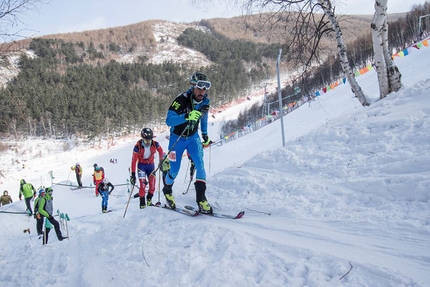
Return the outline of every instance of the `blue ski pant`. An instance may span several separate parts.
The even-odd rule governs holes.
[[[179,136],[173,133],[171,133],[169,141],[169,150],[171,150],[169,155],[170,165],[170,170],[167,175],[164,182],[168,185],[172,185],[179,172],[181,164],[182,156],[185,150],[187,150],[189,155],[193,161],[195,165],[196,171],[196,180],[206,181],[206,174],[204,166],[204,153],[202,144],[198,132],[189,137],[182,137],[178,140]],[[176,145],[172,148],[176,141],[177,141]]]
[[[108,191],[100,191],[100,193],[102,200],[102,207],[106,207],[106,209],[108,205],[109,193]]]

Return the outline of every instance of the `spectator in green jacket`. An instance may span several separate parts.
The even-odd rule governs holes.
[[[54,227],[58,240],[61,241],[67,238],[62,235],[59,222],[53,217],[53,198],[52,196],[53,190],[50,186],[45,189],[45,195],[39,200],[39,204],[38,211],[40,215],[48,219],[49,223],[51,223]],[[48,244],[48,237],[49,231],[52,229],[48,228],[45,228],[45,233],[44,244]]]
[[[45,196],[45,189],[41,187],[40,189],[39,187],[38,194],[39,195],[34,201],[34,213],[35,213],[34,217],[36,220],[36,230],[38,235],[43,235],[43,225],[44,219],[40,214],[38,210],[39,210],[39,207],[40,199]]]
[[[31,207],[31,203],[30,203],[33,198],[36,197],[36,190],[32,184],[30,183],[25,183],[27,182],[23,179],[22,178],[20,182],[19,199],[22,200],[22,196],[24,196],[28,214],[29,214],[29,216],[33,215],[32,209]]]

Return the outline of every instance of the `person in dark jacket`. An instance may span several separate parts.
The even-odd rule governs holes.
[[[111,184],[107,178],[102,179],[102,183],[98,185],[98,191],[101,196],[102,200],[102,212],[107,214],[108,210],[107,211],[109,196],[114,189],[114,185],[112,183]]]
[[[4,190],[3,194],[0,198],[0,206],[2,206],[12,203],[13,201],[10,195],[9,195],[7,190]]]

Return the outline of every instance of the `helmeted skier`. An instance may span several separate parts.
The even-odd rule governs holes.
[[[156,183],[156,176],[153,172],[155,168],[154,161],[154,155],[158,152],[159,163],[163,158],[163,150],[159,142],[154,140],[153,131],[149,128],[143,128],[141,131],[141,138],[135,145],[133,149],[131,168],[130,184],[135,185],[136,181],[136,168],[137,166],[138,177],[140,185],[139,190],[139,196],[140,200],[139,205],[141,209],[152,204],[152,198],[155,191]],[[146,205],[145,202],[146,185],[149,185],[148,193],[146,197]]]
[[[109,196],[114,189],[114,185],[112,183],[111,184],[107,178],[104,178],[100,184],[98,186],[98,191],[101,196],[102,200],[102,212],[105,213],[109,211],[107,209],[108,205]]]
[[[98,196],[99,196],[98,188],[99,186],[102,182],[105,177],[104,169],[96,165],[95,170],[92,176],[93,176],[93,182],[95,186],[95,195]]]
[[[200,212],[205,213],[212,213],[213,209],[208,202],[205,194],[206,188],[206,175],[203,157],[204,153],[202,143],[198,133],[199,122],[204,145],[210,144],[210,140],[208,136],[207,126],[208,122],[208,113],[210,101],[207,96],[206,91],[210,89],[211,85],[207,76],[199,72],[195,72],[190,78],[191,89],[178,95],[168,109],[166,120],[166,124],[170,127],[169,148],[170,152],[169,156],[170,164],[170,169],[166,176],[163,191],[167,202],[172,209],[176,207],[172,191],[172,187],[180,169],[182,155],[186,149],[195,166],[196,170],[196,180],[194,184],[196,192],[196,199]]]

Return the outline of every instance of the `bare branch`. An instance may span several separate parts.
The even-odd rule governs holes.
[[[350,269],[338,280],[342,280],[345,276],[349,274],[349,273],[352,269],[353,267],[351,263],[349,262],[348,262],[350,266]]]
[[[23,29],[13,30],[20,24],[25,24],[21,19],[28,15],[28,13],[34,11],[39,12],[42,5],[47,4],[52,0],[0,0],[0,38],[2,38],[2,43],[8,42],[18,38],[27,38],[21,35],[23,31],[27,31],[27,29]]]

